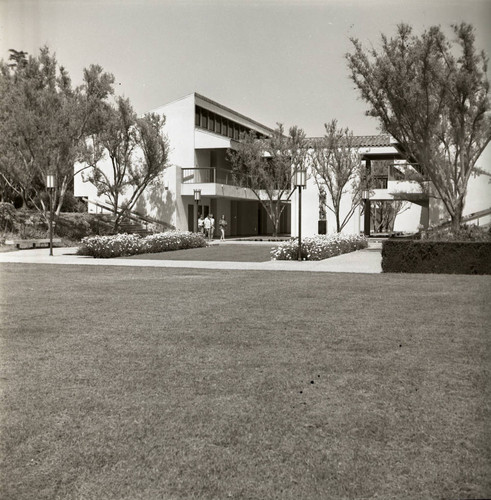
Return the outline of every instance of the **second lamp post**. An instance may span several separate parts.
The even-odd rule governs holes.
[[[198,233],[198,205],[201,198],[201,189],[194,189],[194,198],[196,206],[196,209],[194,215],[194,232]]]
[[[53,226],[54,208],[53,201],[54,201],[53,197],[56,186],[56,179],[54,174],[48,173],[46,177],[46,187],[48,191],[49,195],[49,215],[50,213],[49,220],[49,240],[50,256],[53,256]]]
[[[294,183],[296,188],[298,188],[298,241],[298,260],[301,261],[302,259],[302,251],[301,228],[301,218],[302,192],[302,188],[306,188],[306,170],[298,168],[295,172]]]

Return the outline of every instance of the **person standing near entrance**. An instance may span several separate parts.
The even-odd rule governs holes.
[[[204,220],[203,227],[204,225],[204,231],[205,237],[210,238],[210,232],[211,226],[210,215],[207,215],[205,219]]]
[[[227,224],[227,222],[224,215],[222,215],[220,220],[219,221],[219,226],[221,233],[220,240],[225,240],[225,231]]]
[[[202,214],[200,214],[198,221],[198,232],[202,234],[204,233],[204,219]]]

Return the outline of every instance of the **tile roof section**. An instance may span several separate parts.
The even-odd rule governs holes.
[[[394,145],[392,144],[390,135],[380,134],[382,135],[357,136],[353,136],[353,145],[356,147],[381,147]],[[319,137],[313,137],[309,139],[313,141],[322,139]]]
[[[354,138],[356,146],[360,147],[391,146],[391,135],[374,135],[372,136],[355,136]]]

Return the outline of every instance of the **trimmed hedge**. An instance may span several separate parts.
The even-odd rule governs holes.
[[[385,240],[382,247],[382,272],[415,273],[473,274],[491,274],[491,242],[451,242],[420,240]]]

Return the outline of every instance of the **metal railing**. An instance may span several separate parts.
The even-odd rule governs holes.
[[[182,168],[182,184],[214,183],[243,188],[247,187],[252,189],[252,184],[249,178],[245,177],[242,182],[238,182],[236,177],[228,170],[216,168]],[[287,191],[291,189],[290,183],[285,187],[280,187],[277,189],[283,189]],[[257,185],[256,183],[257,189],[262,189]]]
[[[182,168],[182,183],[185,184],[210,183],[227,184],[225,185],[235,186],[237,185],[231,172],[225,169],[211,168]]]

